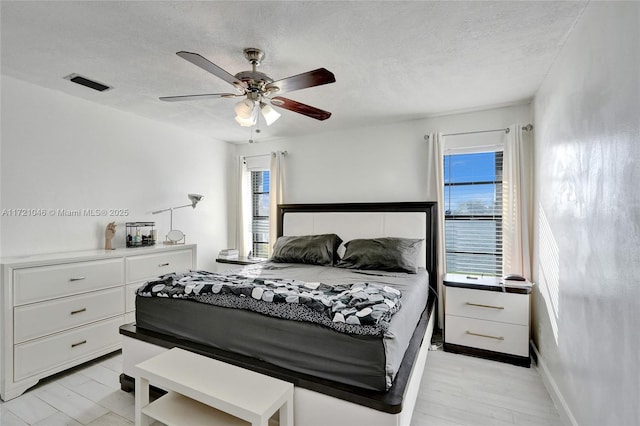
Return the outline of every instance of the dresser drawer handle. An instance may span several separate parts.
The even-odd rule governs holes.
[[[160,267],[169,266],[169,265],[168,261],[167,263],[163,263],[158,265]]]
[[[84,280],[87,278],[85,277],[72,277],[68,280],[71,282]]]
[[[482,334],[471,332],[467,330],[466,333],[466,334],[476,336],[494,339],[497,340],[504,340],[504,337],[500,336],[495,336]]]
[[[84,312],[88,309],[85,308],[83,308],[73,311],[71,311],[70,314],[73,315]]]
[[[87,343],[87,341],[85,340],[81,341],[80,342],[71,344],[71,348],[75,348],[76,347]]]
[[[478,307],[490,308],[493,309],[503,310],[506,309],[502,306],[495,306],[482,304],[478,304],[469,302],[466,302],[466,305]]]

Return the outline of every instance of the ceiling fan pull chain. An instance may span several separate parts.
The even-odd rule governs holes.
[[[260,127],[260,118],[261,114],[258,112],[256,116],[256,132],[258,135],[261,131],[259,125]],[[256,107],[257,108],[259,109],[259,105],[257,102]]]

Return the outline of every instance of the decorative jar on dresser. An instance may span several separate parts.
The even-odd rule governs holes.
[[[196,245],[146,247],[110,251],[94,250],[15,257],[1,259],[0,311],[0,396],[4,401],[17,397],[45,377],[119,349],[121,345],[119,326],[135,320],[135,290],[145,281],[166,273],[184,271],[196,268]]]
[[[444,280],[445,292],[445,338],[444,347],[446,351],[478,356],[528,367],[530,366],[529,340],[530,318],[530,296],[532,284],[527,281],[504,281],[497,277],[474,277],[457,274],[446,274]]]

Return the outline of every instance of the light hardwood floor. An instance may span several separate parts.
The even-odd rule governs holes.
[[[529,369],[491,361],[438,351],[429,352],[418,401],[414,412],[412,426],[480,425],[561,425],[560,419],[535,367]],[[22,426],[27,425],[50,426],[66,425],[117,426],[132,425],[134,417],[134,396],[120,390],[118,379],[121,369],[121,354],[117,352],[44,381],[20,397],[7,402],[0,402],[0,426]]]
[[[428,356],[419,394],[411,424],[416,426],[439,425],[497,425],[530,425],[561,426],[562,422],[535,366],[525,368],[478,358],[438,351],[431,351]]]

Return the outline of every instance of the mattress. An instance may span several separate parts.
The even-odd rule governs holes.
[[[272,317],[247,310],[227,308],[189,300],[137,296],[136,301],[136,327],[192,341],[259,359],[290,370],[370,390],[385,391],[391,387],[413,332],[426,306],[429,292],[427,271],[420,269],[417,274],[371,271],[361,271],[322,266],[266,262],[262,264],[246,266],[245,273],[269,279],[294,279],[310,282],[320,282],[330,285],[363,283],[387,285],[402,291],[401,309],[394,314],[385,333],[380,336],[346,334],[318,324]]]

